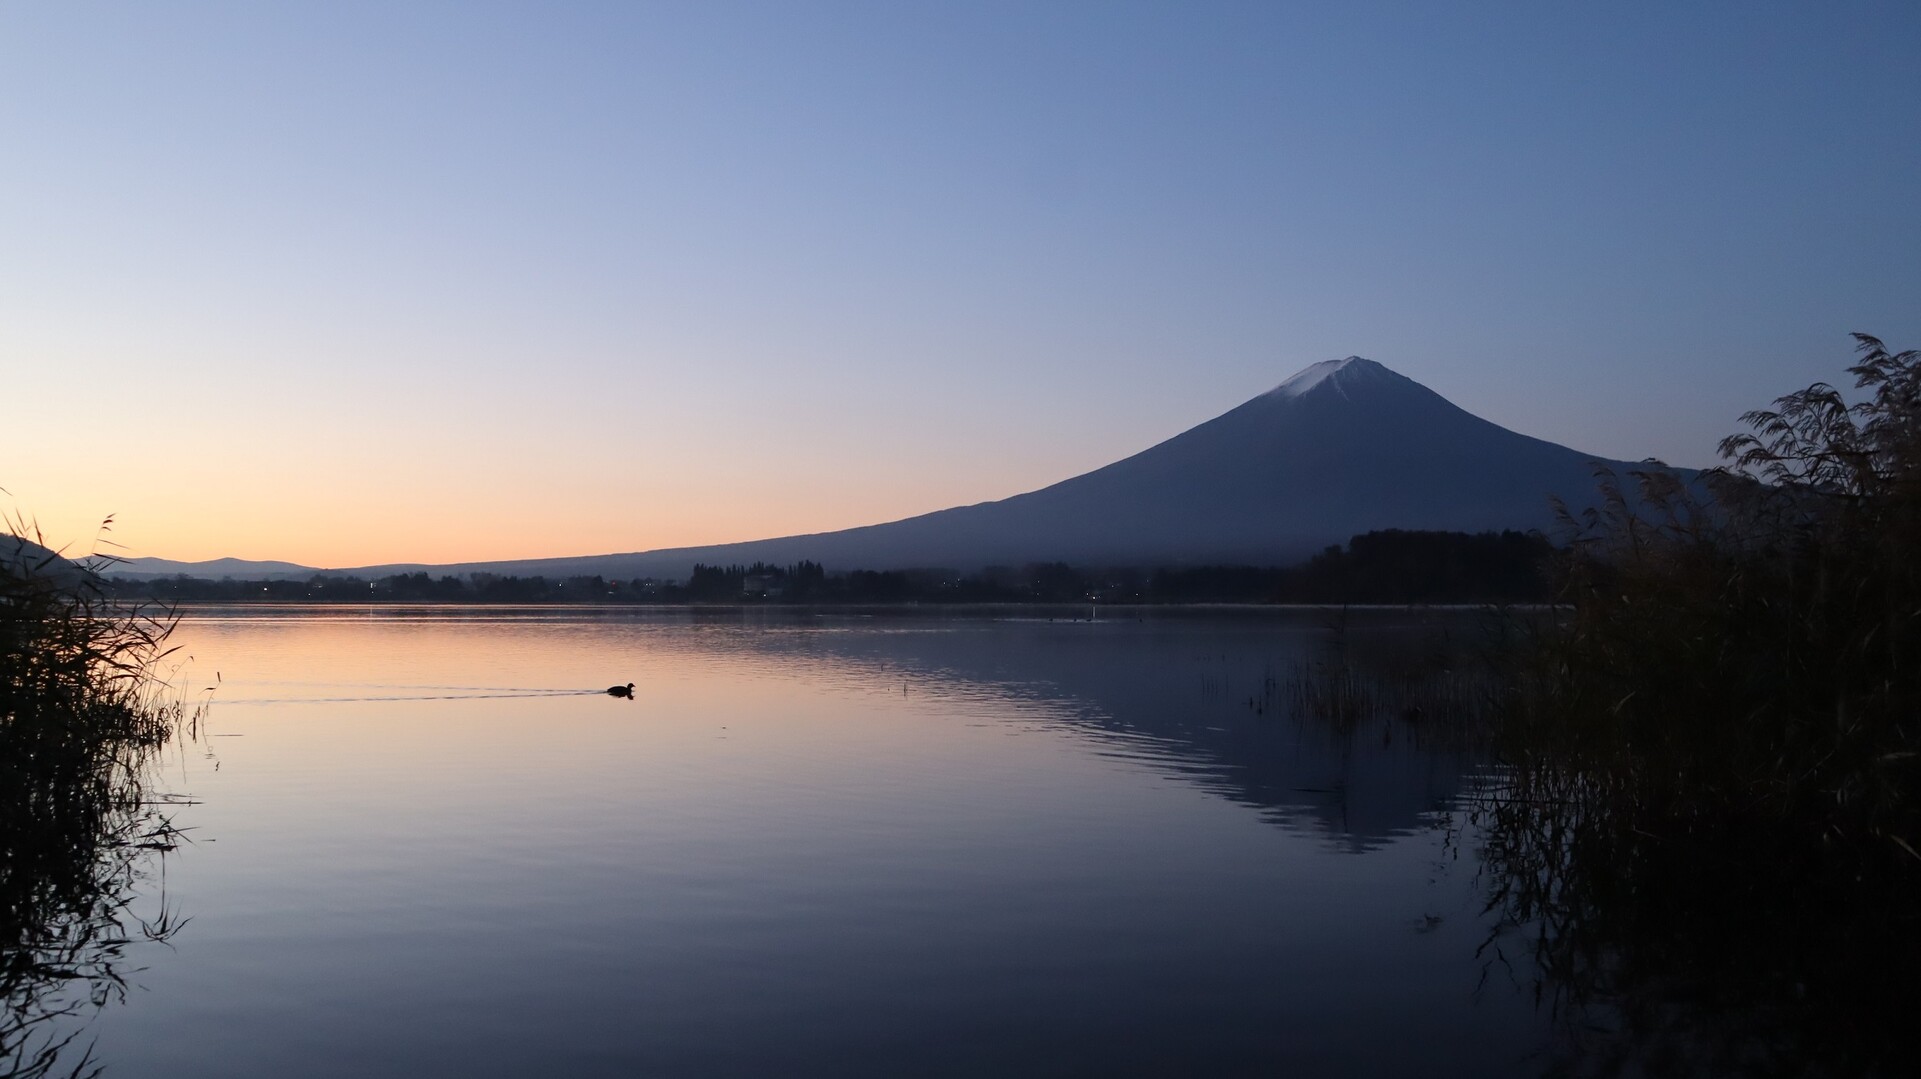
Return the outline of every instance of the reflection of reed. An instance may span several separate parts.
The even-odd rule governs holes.
[[[1377,722],[1389,733],[1403,727],[1420,743],[1432,748],[1467,749],[1487,745],[1491,736],[1489,723],[1501,694],[1502,682],[1484,657],[1446,634],[1402,635],[1376,640],[1367,648],[1337,625],[1319,657],[1291,662],[1281,677],[1271,670],[1247,705],[1258,714],[1282,713],[1348,733]]]
[[[1921,929],[1912,918],[1914,881],[1898,867],[1875,873],[1824,835],[1786,822],[1718,812],[1679,816],[1638,799],[1635,779],[1533,759],[1511,767],[1479,794],[1474,808],[1489,885],[1489,907],[1501,921],[1481,952],[1490,970],[1522,957],[1535,968],[1534,990],[1575,1043],[1578,1074],[1793,1075],[1921,1074],[1921,1049],[1913,1022],[1917,970],[1921,970]]]
[[[78,1050],[81,1059],[64,1063],[62,1074],[88,1075],[98,1071],[89,1049],[76,1045],[79,1018],[125,995],[128,949],[137,940],[166,940],[183,924],[162,898],[157,914],[142,917],[131,908],[155,858],[174,848],[180,836],[166,814],[167,801],[151,798],[143,781],[154,755],[188,716],[180,703],[161,698],[151,667],[163,654],[170,621],[105,606],[85,579],[56,586],[31,562],[0,560],[0,1002],[0,1076],[43,1076]]]
[[[1467,657],[1365,654],[1338,639],[1324,655],[1269,677],[1251,707],[1283,710],[1343,736],[1373,729],[1438,745],[1457,745],[1494,762],[1467,791],[1468,828],[1449,842],[1477,844],[1493,931],[1481,947],[1482,977],[1526,985],[1554,1019],[1560,1048],[1549,1072],[1582,1075],[1921,1075],[1921,1033],[1912,1021],[1921,990],[1921,885],[1894,847],[1854,843],[1840,830],[1728,794],[1724,785],[1690,783],[1644,751],[1602,746],[1578,728],[1544,719],[1536,673],[1513,662],[1480,666]]]

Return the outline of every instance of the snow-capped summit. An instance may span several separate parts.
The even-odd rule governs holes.
[[[1343,396],[1366,385],[1397,381],[1418,385],[1381,364],[1361,356],[1349,356],[1344,358],[1312,364],[1284,381],[1268,392],[1265,397],[1297,399],[1325,385]]]
[[[1342,359],[1318,362],[1305,368],[1283,381],[1268,392],[1267,396],[1278,397],[1299,397],[1350,365],[1374,362],[1358,356],[1349,356]]]

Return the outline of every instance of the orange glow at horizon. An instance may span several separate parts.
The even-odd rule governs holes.
[[[840,492],[832,503],[802,491],[760,491],[722,501],[670,491],[628,504],[568,504],[552,496],[509,506],[490,501],[463,506],[448,496],[425,503],[370,490],[358,498],[304,498],[299,491],[264,490],[238,504],[217,498],[92,489],[74,495],[11,486],[12,499],[0,499],[30,531],[37,529],[47,544],[74,558],[95,554],[195,562],[223,558],[287,562],[324,569],[406,563],[431,565],[612,554],[749,541],[874,524],[1018,492],[1010,489],[947,501],[904,485],[900,488]]]

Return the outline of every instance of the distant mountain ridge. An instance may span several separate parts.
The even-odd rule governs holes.
[[[829,570],[934,567],[970,570],[989,565],[1057,561],[1081,565],[1286,564],[1366,531],[1391,528],[1466,531],[1550,528],[1550,495],[1578,508],[1594,501],[1593,467],[1634,468],[1506,429],[1468,413],[1427,388],[1371,360],[1354,356],[1311,365],[1268,391],[1217,417],[1125,459],[1038,490],[1002,499],[834,532],[624,554],[442,565],[398,564],[329,571],[371,577],[410,572],[684,578],[695,564],[822,562]],[[283,563],[178,563],[136,558],[118,572],[125,576],[308,576],[320,570]]]
[[[126,559],[124,565],[114,567],[109,572],[109,576],[128,577],[185,576],[212,579],[227,577],[242,580],[306,579],[319,572],[349,572],[324,570],[283,561],[267,561],[226,558],[189,562],[150,557]]]
[[[0,575],[16,581],[37,581],[59,590],[70,590],[90,578],[95,572],[98,560],[76,562],[37,542],[11,532],[0,531]]]

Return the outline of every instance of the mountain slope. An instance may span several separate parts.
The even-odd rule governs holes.
[[[0,575],[22,587],[27,582],[38,582],[33,587],[48,587],[61,590],[71,590],[90,578],[95,569],[83,562],[76,562],[34,541],[10,532],[0,532]]]
[[[1311,366],[1270,391],[1212,420],[1121,461],[1027,494],[839,532],[630,556],[648,567],[694,563],[817,560],[832,568],[930,566],[968,568],[987,564],[1055,560],[1086,564],[1289,562],[1362,532],[1384,528],[1464,530],[1549,528],[1551,494],[1579,507],[1592,499],[1594,457],[1511,431],[1474,416],[1417,383],[1373,361],[1352,357]]]
[[[1287,563],[1371,529],[1475,530],[1550,527],[1549,495],[1581,506],[1592,500],[1594,457],[1513,432],[1468,413],[1412,380],[1368,359],[1350,357],[1311,366],[1271,390],[1206,423],[1113,464],[1023,495],[837,532],[631,554],[442,566],[402,565],[360,568],[365,575],[418,571],[683,577],[694,563],[821,562],[831,569],[980,566],[1056,560],[1085,565],[1232,562]]]

